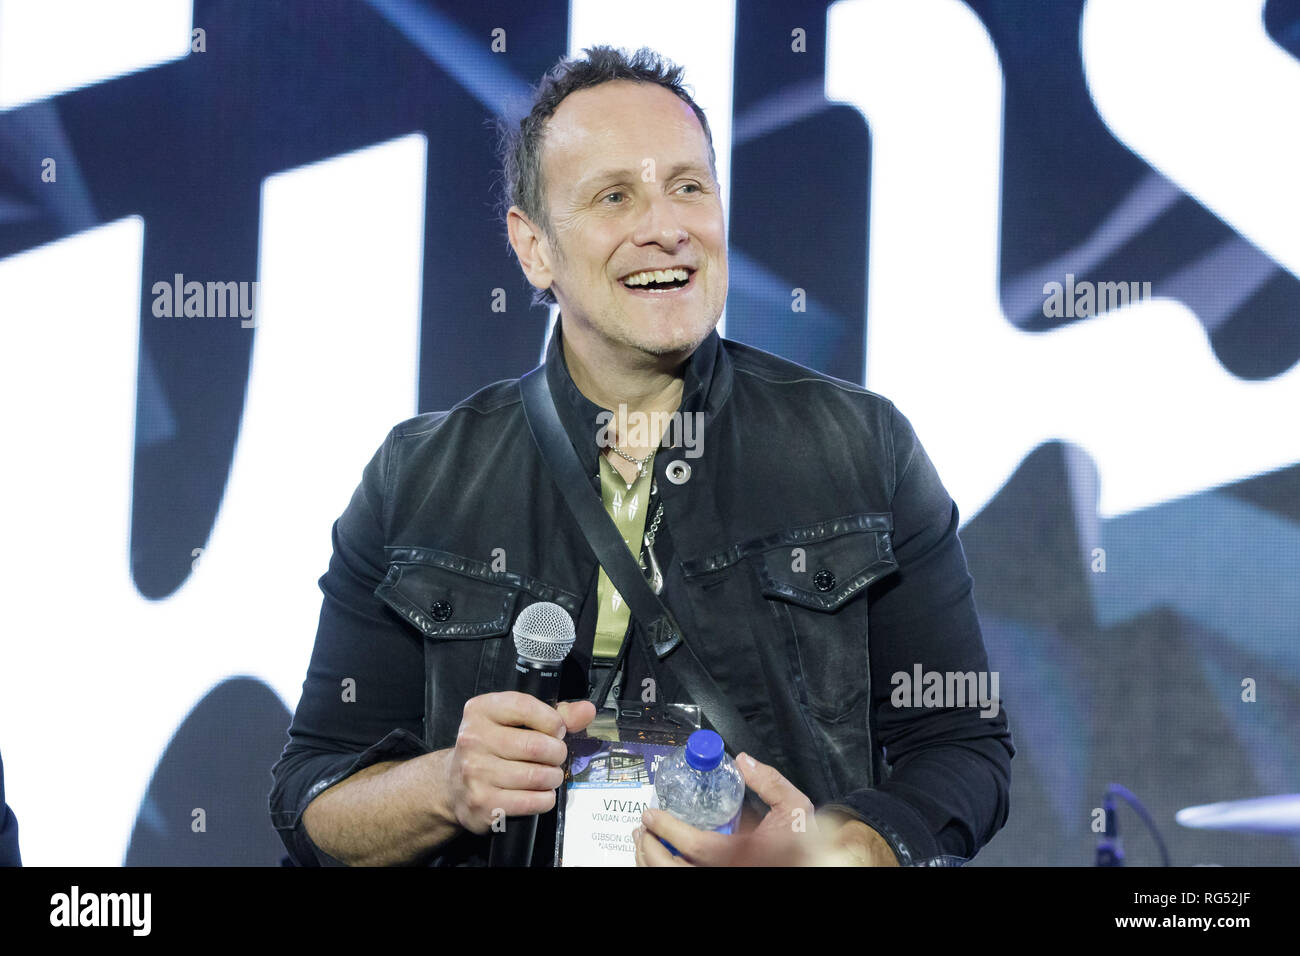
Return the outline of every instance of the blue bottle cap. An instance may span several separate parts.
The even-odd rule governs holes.
[[[704,772],[715,769],[722,761],[725,752],[723,740],[716,732],[709,730],[697,730],[689,736],[685,749],[685,758],[688,765],[695,770]]]

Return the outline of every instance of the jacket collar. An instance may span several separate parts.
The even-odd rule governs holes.
[[[589,474],[598,475],[598,459],[601,451],[596,441],[599,429],[598,418],[603,410],[616,415],[617,409],[604,409],[586,397],[573,382],[561,345],[563,316],[557,318],[549,344],[545,361],[547,380],[563,425]],[[703,412],[706,423],[715,415],[729,397],[732,378],[731,360],[715,327],[686,362],[682,402],[679,409],[683,414]],[[681,457],[679,452],[658,458]]]

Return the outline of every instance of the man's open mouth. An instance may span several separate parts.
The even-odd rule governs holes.
[[[625,287],[634,291],[665,292],[683,288],[689,284],[694,270],[681,267],[661,270],[647,270],[631,274],[623,278],[622,282]]]

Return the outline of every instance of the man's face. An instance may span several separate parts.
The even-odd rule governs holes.
[[[660,356],[691,352],[714,328],[722,312],[728,281],[724,216],[717,185],[710,170],[707,138],[690,105],[657,84],[616,81],[570,94],[551,117],[542,147],[542,168],[555,245],[547,244],[547,273],[564,318],[566,338],[582,338],[610,349]],[[674,289],[659,281],[629,285],[627,281],[649,270],[686,270],[657,278],[673,280]]]

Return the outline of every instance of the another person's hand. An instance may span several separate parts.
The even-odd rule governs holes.
[[[638,866],[797,866],[820,865],[899,865],[885,840],[864,824],[837,814],[826,814],[819,820],[809,799],[774,768],[741,753],[736,760],[748,786],[771,808],[759,825],[746,833],[728,835],[700,830],[661,810],[647,810],[643,816],[643,825],[635,834],[636,860]],[[675,857],[660,841],[660,836],[674,846],[680,855]]]
[[[584,729],[595,717],[595,707],[588,701],[562,702],[554,709],[530,695],[512,691],[480,695],[467,701],[455,744],[442,763],[446,812],[465,829],[478,835],[488,832],[502,817],[535,815],[549,811],[555,805],[555,791],[563,782],[563,764],[567,755],[564,734]]]

